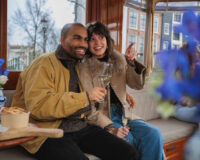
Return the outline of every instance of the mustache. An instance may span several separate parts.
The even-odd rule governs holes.
[[[75,47],[75,49],[82,49],[86,51],[87,49],[87,48],[79,46],[80,47]]]

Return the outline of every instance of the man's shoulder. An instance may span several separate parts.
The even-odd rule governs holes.
[[[51,63],[51,61],[53,61],[57,60],[56,55],[55,57],[55,52],[50,52],[52,53],[48,53],[41,55],[35,59],[34,59],[30,65],[30,66],[37,65],[46,65],[47,63]]]
[[[43,54],[36,58],[34,61],[47,60],[56,58],[55,53],[56,52],[52,52],[44,54]]]
[[[55,52],[50,52],[52,53],[49,53],[41,55],[32,61],[30,65],[22,72],[26,72],[25,73],[28,71],[33,70],[37,70],[41,68],[47,68],[51,69],[49,68],[53,63],[54,65],[56,60],[57,62],[57,59],[55,55]]]

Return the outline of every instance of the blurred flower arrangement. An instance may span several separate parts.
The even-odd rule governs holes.
[[[3,88],[3,85],[7,82],[8,78],[8,76],[9,72],[5,69],[1,69],[4,62],[4,59],[0,59],[0,88]]]
[[[196,110],[193,116],[194,120],[200,124],[200,47],[200,16],[195,15],[195,14],[191,9],[183,13],[182,25],[178,25],[173,28],[175,33],[181,33],[186,36],[186,43],[179,49],[171,49],[170,45],[168,50],[160,51],[157,56],[156,59],[162,71],[161,73],[157,73],[151,83],[154,88],[154,94],[158,102],[158,111],[162,116],[163,118],[167,118],[173,114],[175,110],[175,104],[182,104],[184,99],[189,99],[193,103]],[[200,142],[200,127],[193,136],[191,136],[185,145],[184,150],[184,160],[200,160],[200,154],[199,150]]]
[[[174,32],[184,34],[186,37],[186,42],[184,46],[179,49],[175,48],[170,50],[171,45],[168,50],[163,50],[158,53],[156,57],[156,61],[157,61],[163,73],[158,73],[155,78],[151,84],[154,88],[154,93],[159,105],[158,110],[165,119],[173,114],[174,110],[174,103],[181,103],[183,98],[187,98],[191,100],[195,104],[198,109],[194,117],[200,121],[200,60],[199,62],[200,54],[199,46],[200,42],[200,17],[196,16],[192,10],[187,10],[183,15],[182,24],[174,27]]]
[[[3,94],[3,93],[2,89],[3,91],[3,86],[8,80],[8,76],[9,72],[5,69],[2,69],[2,66],[4,62],[4,59],[0,59],[0,112],[1,112],[6,102],[6,98]]]

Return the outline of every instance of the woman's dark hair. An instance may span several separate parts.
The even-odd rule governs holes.
[[[107,47],[105,55],[109,57],[110,57],[111,53],[113,52],[113,48],[114,42],[110,35],[110,33],[108,29],[105,25],[100,22],[96,22],[89,24],[89,26],[87,27],[88,35],[88,40],[90,41],[91,38],[93,33],[98,34],[96,35],[101,35],[105,37],[107,42]],[[91,55],[90,51],[88,51],[88,55],[89,54]]]

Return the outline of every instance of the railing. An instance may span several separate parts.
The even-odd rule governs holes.
[[[17,56],[19,57],[14,57],[11,59],[7,61],[7,69],[10,71],[23,71],[31,62],[35,57],[31,56]]]

